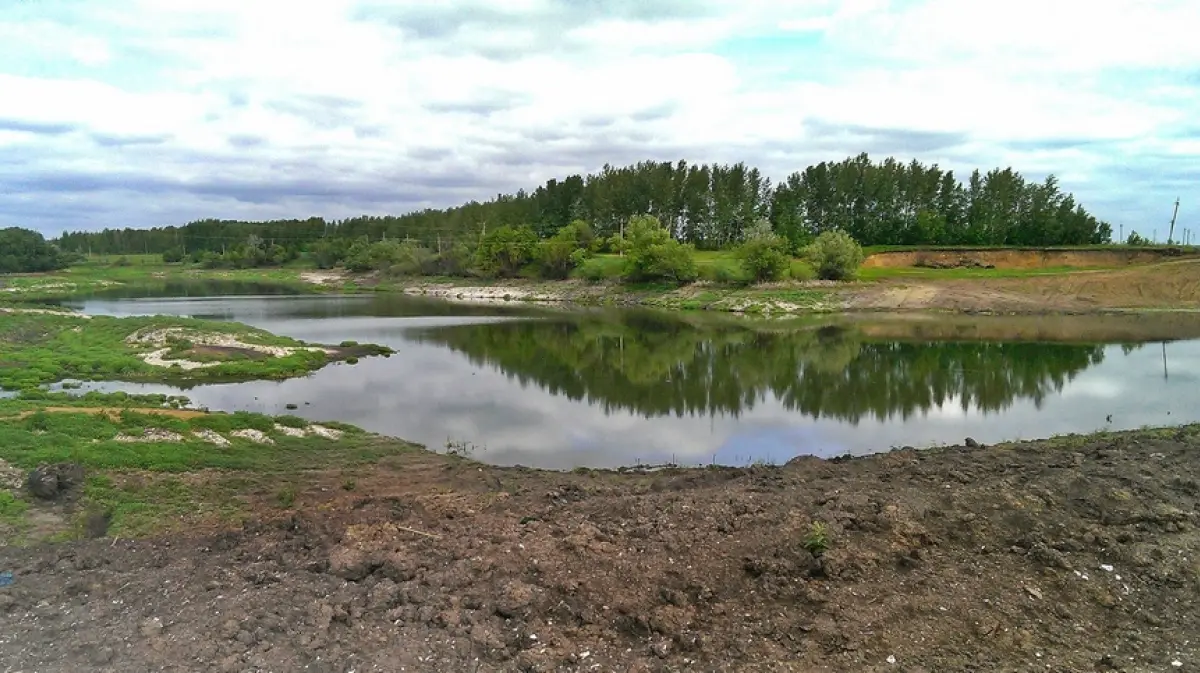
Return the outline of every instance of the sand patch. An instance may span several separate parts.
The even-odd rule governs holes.
[[[288,426],[277,423],[274,426],[275,431],[290,437],[305,437],[307,433],[302,429]]]
[[[305,282],[320,285],[340,283],[345,281],[346,277],[344,273],[329,271],[323,271],[321,272],[304,272],[300,274],[300,279]]]
[[[243,342],[233,335],[201,332],[178,327],[152,330],[138,330],[125,339],[126,343],[133,345],[147,345],[160,347],[142,355],[143,361],[152,366],[168,368],[177,366],[185,371],[217,366],[225,363],[221,361],[201,362],[184,359],[169,359],[165,356],[172,350],[166,344],[173,339],[187,341],[199,348],[207,347],[255,353],[270,357],[286,357],[302,351],[315,351],[329,354],[335,352],[325,348],[313,346],[275,346]]]
[[[228,439],[216,432],[208,429],[201,429],[203,430],[193,431],[192,435],[211,444],[223,447],[228,446],[232,443]]]
[[[174,432],[162,429],[149,428],[144,430],[141,435],[129,435],[124,433],[120,433],[114,437],[114,441],[125,443],[178,442],[183,441],[183,436]]]
[[[314,424],[308,426],[307,430],[308,432],[320,437],[331,440],[339,440],[344,435],[343,431]]]
[[[275,444],[274,440],[261,431],[254,429],[244,429],[231,432],[231,436],[249,440],[255,443],[262,444],[271,445]]]

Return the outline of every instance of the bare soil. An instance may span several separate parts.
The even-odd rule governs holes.
[[[14,572],[14,584],[0,589],[0,669],[17,671],[740,671],[1189,671],[1200,667],[1200,460],[1200,427],[968,448],[911,449],[847,460],[798,459],[783,467],[563,473],[492,467],[422,452],[407,453],[346,477],[344,470],[308,473],[290,511],[263,500],[258,518],[237,530],[200,532],[141,540],[106,539],[0,550],[0,569]],[[828,549],[814,556],[803,544],[813,521],[828,525]]]
[[[869,268],[892,268],[928,266],[939,268],[972,267],[984,267],[1005,269],[1080,268],[1114,267],[1158,262],[1183,255],[1183,249],[1160,249],[1140,250],[1132,249],[1098,250],[1032,249],[1008,248],[1004,249],[919,250],[883,252],[869,255],[862,266]]]
[[[845,308],[872,310],[944,310],[974,312],[1019,313],[1081,313],[1123,309],[1145,309],[1200,310],[1200,260],[1192,259],[1112,270],[1076,272],[1012,278],[986,278],[904,281],[898,280],[862,285],[846,292]]]

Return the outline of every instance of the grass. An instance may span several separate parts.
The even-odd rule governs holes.
[[[216,364],[209,367],[187,370],[177,366],[165,368],[147,363],[142,356],[160,347],[149,343],[130,343],[125,340],[135,332],[168,329],[182,330],[184,334],[228,335],[248,344],[297,348],[304,346],[302,342],[236,323],[161,316],[118,318],[98,315],[88,320],[78,315],[15,312],[4,314],[0,327],[0,389],[23,389],[67,379],[88,380],[157,381],[168,380],[179,382],[225,380],[280,379],[306,374],[337,358],[319,350],[298,350],[280,357],[249,358],[235,349],[224,353],[192,353],[192,344],[185,339],[163,345],[173,354]],[[385,347],[359,347],[355,355],[391,353]]]
[[[275,429],[276,424],[299,428],[309,424],[294,417],[274,417],[246,412],[199,414],[192,418],[176,418],[159,413],[163,397],[92,393],[74,398],[62,393],[41,393],[0,400],[0,458],[15,467],[29,469],[42,463],[77,462],[89,473],[79,502],[73,509],[79,514],[56,534],[62,539],[86,535],[86,519],[99,513],[110,516],[110,535],[135,536],[163,532],[201,521],[231,522],[250,515],[253,495],[274,500],[284,508],[293,506],[297,497],[293,477],[308,470],[352,468],[418,449],[404,442],[375,436],[339,423],[322,423],[344,433],[337,441],[314,436],[293,437]],[[12,531],[9,543],[24,540],[26,518],[33,505],[0,489],[0,524]],[[116,442],[117,435],[139,435],[145,429],[167,430],[182,435],[184,441]],[[274,445],[262,445],[231,434],[240,429],[258,429],[274,439]],[[227,446],[214,445],[191,434],[202,429],[214,430],[230,441]],[[120,408],[120,413],[98,413],[97,408]],[[346,477],[342,487],[354,488],[353,479]]]
[[[107,292],[146,294],[162,293],[174,283],[239,283],[266,286],[295,293],[313,293],[321,291],[319,287],[301,280],[300,273],[312,267],[292,266],[272,268],[213,270],[190,264],[166,264],[156,255],[126,255],[130,262],[127,266],[113,263],[119,256],[111,256],[107,260],[96,258],[60,271],[34,274],[13,274],[0,277],[0,297],[16,301],[55,301]]]

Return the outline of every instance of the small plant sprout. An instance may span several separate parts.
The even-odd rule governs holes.
[[[828,527],[824,522],[814,521],[810,525],[807,533],[804,538],[803,543],[804,548],[817,558],[821,557],[829,547],[829,532]]]

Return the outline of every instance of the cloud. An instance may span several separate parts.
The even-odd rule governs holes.
[[[77,127],[71,124],[61,123],[48,123],[33,121],[10,119],[0,119],[0,131],[10,131],[35,135],[61,135],[74,131]]]
[[[1051,172],[1101,218],[1150,231],[1163,202],[1185,194],[1200,156],[1193,111],[1200,108],[1200,44],[1185,34],[1200,21],[1200,4],[1183,0],[1114,0],[1081,13],[1053,3],[933,0],[516,0],[502,4],[477,0],[330,0],[301,7],[278,0],[116,1],[109,3],[28,3],[0,14],[0,224],[21,224],[46,230],[176,224],[195,218],[336,217],[448,205],[536,185],[546,179],[644,160],[746,161],[777,181],[813,163],[859,154],[936,162],[959,173],[1008,165],[1036,180]]]

